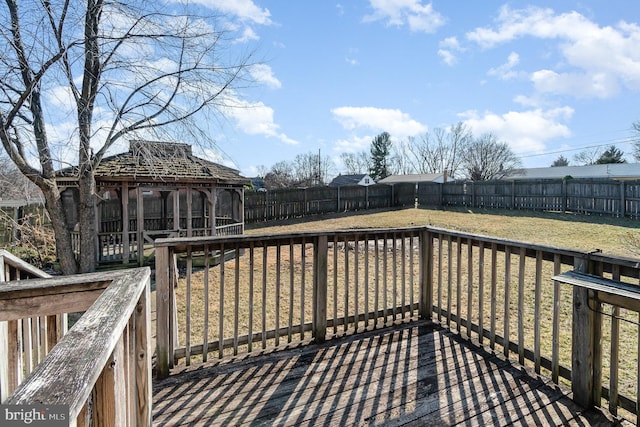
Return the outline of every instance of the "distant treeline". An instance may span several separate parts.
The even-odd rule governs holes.
[[[604,215],[640,219],[640,180],[628,181],[619,181],[604,179],[564,179],[554,180],[489,181],[436,183],[404,183],[392,185],[379,184],[370,186],[322,187],[245,192],[245,222],[250,223],[293,218],[319,214],[396,207],[416,206],[437,208],[446,207],[461,207],[570,212],[583,214]]]

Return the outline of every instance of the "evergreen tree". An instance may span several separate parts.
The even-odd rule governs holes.
[[[607,164],[622,163],[626,163],[623,157],[625,153],[613,145],[606,150],[602,153],[602,155],[596,160],[595,164]]]
[[[370,175],[376,181],[384,178],[390,175],[388,167],[388,163],[391,147],[390,134],[386,132],[382,132],[373,139],[371,145],[371,160]]]
[[[568,166],[569,166],[569,162],[568,159],[561,155],[556,159],[554,161],[551,165],[551,167]]]

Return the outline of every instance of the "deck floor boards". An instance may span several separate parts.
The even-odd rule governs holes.
[[[568,397],[565,389],[556,386],[548,380],[469,343],[450,331],[426,322],[412,322],[374,331],[332,339],[321,345],[309,343],[292,344],[288,349],[267,350],[248,355],[174,369],[170,378],[154,382],[153,413],[155,425],[280,425],[338,426],[369,425],[400,426],[451,425],[479,426],[492,425],[611,425],[614,419],[596,410],[583,411]]]

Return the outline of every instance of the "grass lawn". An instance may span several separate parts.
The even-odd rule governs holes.
[[[454,209],[440,210],[412,209],[367,212],[355,214],[337,214],[278,222],[279,223],[250,224],[245,231],[246,234],[279,233],[291,231],[307,231],[370,228],[402,227],[426,225],[503,238],[571,249],[590,251],[600,249],[605,253],[629,257],[637,257],[640,250],[638,244],[640,232],[640,221],[636,220],[608,217],[524,211],[474,209]]]

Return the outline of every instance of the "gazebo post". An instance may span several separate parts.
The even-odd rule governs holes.
[[[142,188],[138,186],[136,189],[136,208],[137,215],[136,219],[137,225],[137,253],[138,265],[141,266],[143,265],[144,257],[144,219],[143,196],[143,192]]]
[[[218,189],[214,187],[212,187],[211,192],[212,197],[211,198],[211,220],[212,236],[216,236],[217,235],[216,224],[216,215],[217,195]]]
[[[187,214],[187,219],[186,217],[187,225],[187,235],[188,237],[192,237],[192,188],[191,184],[189,184],[186,189]]]
[[[178,188],[173,191],[174,196],[173,199],[173,230],[179,233],[180,229],[180,205],[179,201],[180,193],[180,188]]]
[[[129,260],[130,253],[129,230],[129,215],[128,211],[129,193],[129,189],[128,182],[122,182],[121,197],[121,202],[122,214],[121,218],[122,226],[121,228],[122,232],[123,260],[123,264],[128,264]]]

